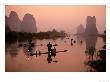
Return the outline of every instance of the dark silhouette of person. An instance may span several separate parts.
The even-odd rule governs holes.
[[[73,39],[71,37],[71,43]]]
[[[29,44],[30,46],[32,42],[32,40],[28,40]]]
[[[50,41],[48,45],[47,43],[48,51],[49,53],[51,50],[52,44],[50,44]]]

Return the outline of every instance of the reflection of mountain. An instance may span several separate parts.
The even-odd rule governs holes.
[[[85,35],[97,35],[98,33],[98,31],[96,27],[96,20],[95,16],[91,17],[92,16],[87,16],[87,22],[85,31]]]
[[[77,41],[81,46],[83,44],[84,38],[83,36],[77,35]]]
[[[36,22],[34,18],[31,14],[25,14],[25,15],[21,24],[22,30],[22,32],[29,32],[33,33],[37,32]]]
[[[85,63],[88,67],[87,71],[89,71],[94,72],[92,71],[101,72],[105,72],[106,70],[106,50],[102,48],[101,50],[95,51],[95,47],[97,42],[97,37],[95,36],[88,36],[90,37],[85,37],[86,47],[86,52],[84,53],[88,54],[86,56],[87,58]]]
[[[12,58],[13,57],[14,58],[15,56],[15,59],[18,54],[18,46],[15,44],[11,44],[9,50],[9,52]]]
[[[87,36],[89,37],[85,37],[86,49],[85,51],[88,52],[92,49],[95,51],[95,48],[97,40],[97,36]]]
[[[96,59],[95,54],[96,56],[95,52],[96,50],[95,49],[97,40],[97,36],[87,36],[89,37],[85,37],[86,48],[85,52],[86,56],[87,60],[86,58],[85,64],[88,66],[87,71],[91,71],[91,72],[96,70],[94,69],[90,66],[87,64],[91,61],[97,60]]]

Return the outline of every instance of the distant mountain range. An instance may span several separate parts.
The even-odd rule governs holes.
[[[77,27],[77,31],[76,35],[82,35],[86,36],[91,35],[89,36],[94,35],[98,35],[98,31],[96,25],[96,20],[95,16],[91,17],[92,16],[87,16],[86,22],[86,26],[85,30],[82,24],[81,24]]]
[[[5,16],[5,27],[9,26],[7,27],[9,27],[11,31],[22,32],[35,33],[37,32],[37,28],[35,18],[34,19],[33,15],[29,14],[25,14],[23,18],[23,21],[20,20],[16,12],[15,11],[11,11],[11,12],[9,16],[10,17]]]
[[[85,30],[83,25],[81,23],[77,28],[77,34],[84,34],[84,32]]]

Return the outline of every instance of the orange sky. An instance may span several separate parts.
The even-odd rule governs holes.
[[[35,18],[37,25],[38,32],[39,31],[45,31],[50,30],[54,28],[59,29],[57,30],[62,30],[62,29],[69,33],[74,33],[76,32],[76,28],[79,24],[83,24],[85,28],[86,24],[86,17],[89,16],[96,16],[97,27],[99,32],[102,33],[106,26],[106,6],[104,5],[96,5],[98,6],[93,5],[89,6],[91,5],[85,5],[87,6],[81,5],[83,6],[79,5],[80,6],[76,5],[60,5],[62,6],[58,5],[36,5],[38,6],[34,5],[33,6],[29,5],[16,5],[10,6],[12,5],[6,5],[5,8],[5,15],[8,16],[11,11],[13,11],[17,12],[18,15],[21,20],[22,20],[24,15],[27,13],[28,13],[32,14]]]

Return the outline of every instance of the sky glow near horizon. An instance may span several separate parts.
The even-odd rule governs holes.
[[[5,8],[5,15],[8,16],[9,16],[9,15],[11,11],[15,11],[18,15],[21,21],[22,21],[23,18],[25,14],[29,13],[33,15],[36,21],[38,33],[40,31],[45,31],[52,30],[54,28],[58,30],[58,31],[63,30],[68,33],[74,33],[72,34],[76,33],[76,29],[79,24],[83,24],[84,28],[86,28],[86,17],[89,16],[95,16],[96,18],[96,25],[99,32],[99,33],[103,33],[104,29],[105,31],[106,25],[106,6],[104,5],[6,5]]]

